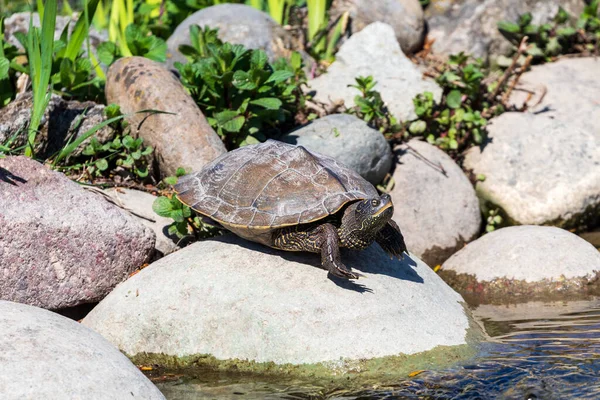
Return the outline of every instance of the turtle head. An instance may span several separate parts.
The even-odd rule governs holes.
[[[360,248],[369,246],[375,238],[376,234],[390,221],[394,211],[391,197],[387,193],[379,197],[366,199],[355,203],[348,207],[345,212],[342,221],[338,234],[342,242],[348,247]]]

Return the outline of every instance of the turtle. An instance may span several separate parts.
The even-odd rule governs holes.
[[[270,139],[263,143],[248,145],[223,154],[203,167],[200,171],[181,177],[174,188],[177,198],[198,213],[242,238],[277,249],[288,251],[302,251],[320,253],[322,266],[334,276],[349,279],[358,279],[361,274],[352,271],[341,262],[340,247],[361,250],[371,245],[375,241],[392,257],[402,259],[407,250],[400,228],[391,218],[393,214],[392,198],[387,194],[380,195],[374,186],[356,172],[330,157],[308,150],[304,147]]]

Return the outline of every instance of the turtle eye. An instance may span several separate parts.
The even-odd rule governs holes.
[[[373,199],[372,201],[371,199],[371,204],[373,207],[377,207],[379,204],[379,200],[377,199]]]

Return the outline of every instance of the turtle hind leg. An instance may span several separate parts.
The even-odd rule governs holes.
[[[392,219],[376,234],[376,241],[384,251],[392,257],[397,257],[398,259],[402,259],[404,255],[403,253],[408,253],[404,239],[399,227]]]
[[[333,275],[341,278],[350,279],[357,279],[363,275],[351,271],[342,263],[339,248],[339,238],[335,226],[329,223],[324,223],[308,230],[298,230],[297,227],[289,228],[285,228],[276,233],[273,242],[274,247],[284,250],[291,251],[306,251],[321,254],[321,265]]]

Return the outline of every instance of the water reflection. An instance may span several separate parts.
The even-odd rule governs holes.
[[[587,301],[543,303],[539,302],[517,305],[501,306],[483,305],[473,311],[476,318],[484,327],[490,339],[476,359],[450,370],[424,372],[413,378],[408,378],[392,387],[366,389],[361,391],[327,390],[300,382],[270,383],[253,382],[239,378],[219,376],[206,376],[202,379],[178,379],[172,382],[157,383],[168,399],[176,400],[206,398],[233,399],[464,399],[600,399],[600,297]]]

